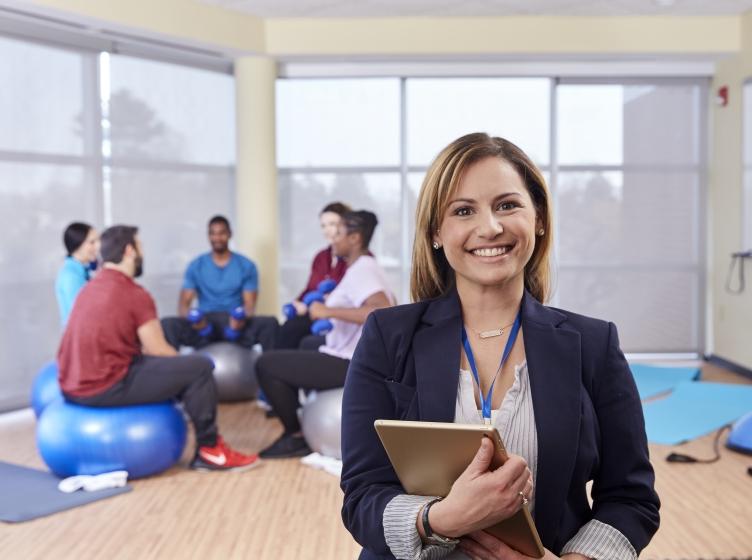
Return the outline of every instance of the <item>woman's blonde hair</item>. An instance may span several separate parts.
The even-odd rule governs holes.
[[[524,280],[526,289],[541,303],[547,300],[550,290],[550,273],[549,256],[552,245],[552,220],[548,188],[540,171],[530,159],[519,147],[501,137],[492,137],[485,133],[472,133],[455,140],[440,152],[426,173],[417,202],[416,223],[411,276],[411,296],[414,302],[444,295],[454,283],[454,273],[442,250],[433,249],[432,243],[452,195],[456,192],[464,171],[477,162],[488,157],[496,157],[511,164],[521,177],[533,201],[538,222],[543,230],[543,235],[536,237],[536,244],[532,255],[525,267]]]

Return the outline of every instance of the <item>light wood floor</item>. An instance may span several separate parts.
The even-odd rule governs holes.
[[[268,461],[261,467],[244,473],[195,473],[184,468],[189,458],[187,450],[180,465],[159,476],[132,482],[133,492],[36,520],[14,525],[0,523],[0,559],[202,559],[353,559],[360,550],[340,521],[341,494],[336,477],[300,464],[298,460]],[[752,558],[752,478],[745,473],[752,458],[722,449],[722,461],[709,465],[666,464],[664,458],[673,448],[653,445],[650,450],[657,475],[657,488],[663,502],[661,529],[641,557],[648,559],[711,559]],[[273,440],[282,431],[279,422],[265,419],[263,412],[251,403],[221,405],[219,422],[222,433],[232,444],[244,450],[257,450]],[[34,447],[34,419],[29,412],[0,418],[0,460],[41,468],[45,468]],[[712,434],[680,447],[682,452],[709,457],[712,450]],[[745,383],[741,378],[706,365],[705,379]]]

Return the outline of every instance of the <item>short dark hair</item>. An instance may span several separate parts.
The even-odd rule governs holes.
[[[362,240],[363,248],[368,250],[376,225],[378,224],[378,220],[375,214],[366,210],[360,210],[358,211],[352,211],[345,213],[342,217],[343,221],[348,233],[360,233]]]
[[[352,211],[351,207],[341,202],[333,202],[328,204],[321,210],[320,214],[330,212],[338,214],[340,217],[347,213]]]
[[[63,240],[68,256],[71,256],[84,242],[93,226],[80,222],[73,222],[66,227],[63,234]]]
[[[100,240],[101,244],[100,251],[103,262],[109,262],[117,264],[122,261],[125,250],[128,245],[135,247],[135,237],[138,231],[138,227],[125,225],[117,225],[107,228],[102,234]]]
[[[209,229],[212,225],[219,224],[223,224],[231,234],[231,227],[229,222],[227,218],[221,215],[214,215],[209,221],[207,226]]]

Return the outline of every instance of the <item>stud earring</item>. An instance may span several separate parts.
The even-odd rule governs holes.
[[[543,236],[545,232],[546,231],[542,228],[538,230],[537,235],[539,236]]]
[[[438,250],[440,248],[440,244],[437,242],[435,241],[432,243],[433,249]]]

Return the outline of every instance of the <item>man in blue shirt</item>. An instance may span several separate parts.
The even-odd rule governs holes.
[[[171,317],[161,320],[166,339],[177,350],[181,345],[199,347],[215,341],[229,340],[250,348],[258,342],[265,350],[274,348],[278,326],[276,318],[254,315],[258,292],[258,273],[255,264],[244,256],[229,250],[229,241],[232,234],[229,222],[224,216],[215,216],[209,221],[208,236],[212,250],[195,258],[189,265],[185,274],[178,307],[179,317]],[[195,309],[190,308],[195,299],[198,305]]]

